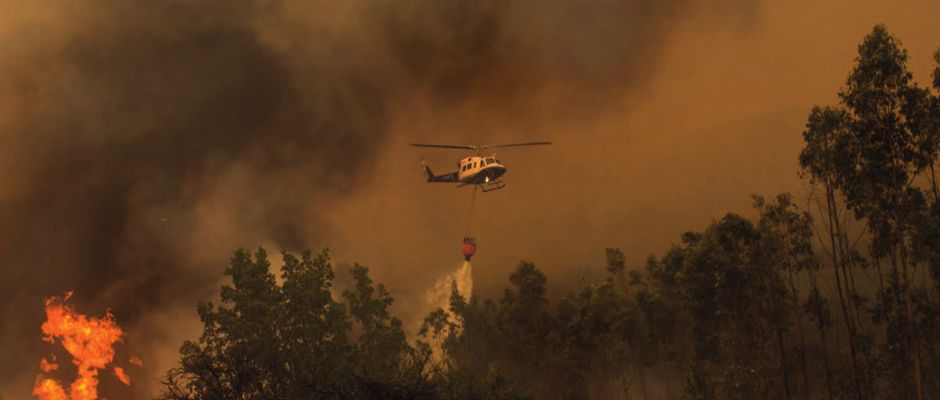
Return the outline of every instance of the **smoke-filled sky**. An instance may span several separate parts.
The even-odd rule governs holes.
[[[751,193],[804,192],[796,174],[802,127],[811,105],[833,103],[850,69],[857,45],[875,23],[885,23],[910,51],[916,81],[927,84],[932,52],[940,46],[940,3],[933,0],[875,1],[570,0],[478,1],[439,0],[267,1],[146,1],[0,2],[0,397],[28,398],[41,356],[52,348],[39,340],[43,298],[74,289],[77,309],[97,315],[110,308],[128,333],[126,347],[144,361],[131,388],[105,387],[109,398],[143,399],[158,388],[157,379],[175,361],[178,344],[199,334],[194,302],[214,296],[232,249],[264,245],[272,251],[330,247],[338,263],[362,262],[396,295],[398,315],[408,322],[428,287],[460,264],[459,242],[469,231],[479,239],[474,268],[476,295],[496,296],[516,262],[526,258],[546,271],[556,290],[602,272],[603,247],[622,247],[633,265],[666,248],[683,230],[698,229],[727,211],[748,212]],[[419,166],[422,156],[439,172],[451,170],[461,151],[411,149],[406,142],[498,143],[552,139],[554,146],[501,150],[497,154],[509,167],[504,190],[478,196],[473,216],[469,217],[470,189],[424,184]]]

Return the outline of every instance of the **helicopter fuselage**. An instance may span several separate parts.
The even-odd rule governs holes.
[[[467,157],[457,162],[458,170],[440,175],[435,175],[429,166],[424,165],[426,178],[429,183],[456,183],[460,187],[471,185],[477,185],[481,187],[484,192],[502,188],[505,184],[499,179],[506,173],[507,168],[498,160],[494,157],[472,156],[474,157]]]
[[[464,184],[483,184],[496,181],[506,173],[507,169],[502,163],[493,156],[486,157],[478,156],[472,156],[460,160],[457,164],[459,181]]]

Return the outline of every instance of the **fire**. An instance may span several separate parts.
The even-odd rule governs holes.
[[[63,297],[51,297],[45,301],[46,320],[41,327],[44,334],[44,340],[54,344],[59,341],[72,358],[72,362],[77,368],[77,377],[71,384],[68,396],[62,385],[54,379],[39,375],[32,394],[43,400],[93,400],[97,398],[98,373],[112,363],[115,353],[114,344],[120,341],[123,333],[110,312],[99,318],[82,315],[65,303],[73,293],[70,292]],[[49,361],[42,359],[39,365],[44,374],[59,369],[54,356]],[[130,379],[121,367],[114,367],[114,374],[123,384],[130,385]]]
[[[130,385],[131,380],[129,376],[127,376],[122,367],[115,367],[114,369],[114,373],[117,378],[123,383],[126,385]]]
[[[53,354],[51,357],[51,361],[47,361],[46,359],[42,359],[40,363],[40,367],[43,372],[47,373],[55,371],[58,369],[58,365],[55,360],[55,356]]]
[[[36,386],[34,389],[33,394],[40,397],[40,399],[47,400],[67,400],[68,398],[64,390],[59,383],[52,379],[38,379]]]

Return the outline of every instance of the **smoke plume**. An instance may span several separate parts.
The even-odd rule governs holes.
[[[150,378],[135,381],[136,398],[145,398],[166,365],[151,359],[173,360],[185,324],[175,316],[182,311],[190,322],[195,300],[211,298],[230,252],[237,247],[264,244],[277,249],[315,248],[331,244],[330,209],[382,174],[375,162],[390,143],[391,126],[407,125],[400,119],[414,108],[445,112],[460,110],[467,116],[519,126],[519,114],[577,119],[631,95],[656,71],[657,58],[674,24],[699,9],[740,19],[750,18],[751,2],[671,1],[546,0],[465,2],[456,0],[356,1],[132,1],[88,0],[68,3],[20,2],[0,5],[0,264],[0,386],[3,396],[22,398],[29,392],[42,348],[38,336],[44,297],[75,289],[75,302],[97,313],[110,308],[129,333],[128,343],[146,362]]]

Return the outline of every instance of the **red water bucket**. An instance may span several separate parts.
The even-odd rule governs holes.
[[[470,237],[465,237],[462,244],[462,253],[466,261],[470,261],[471,257],[475,254],[476,250],[476,244],[474,238]]]

